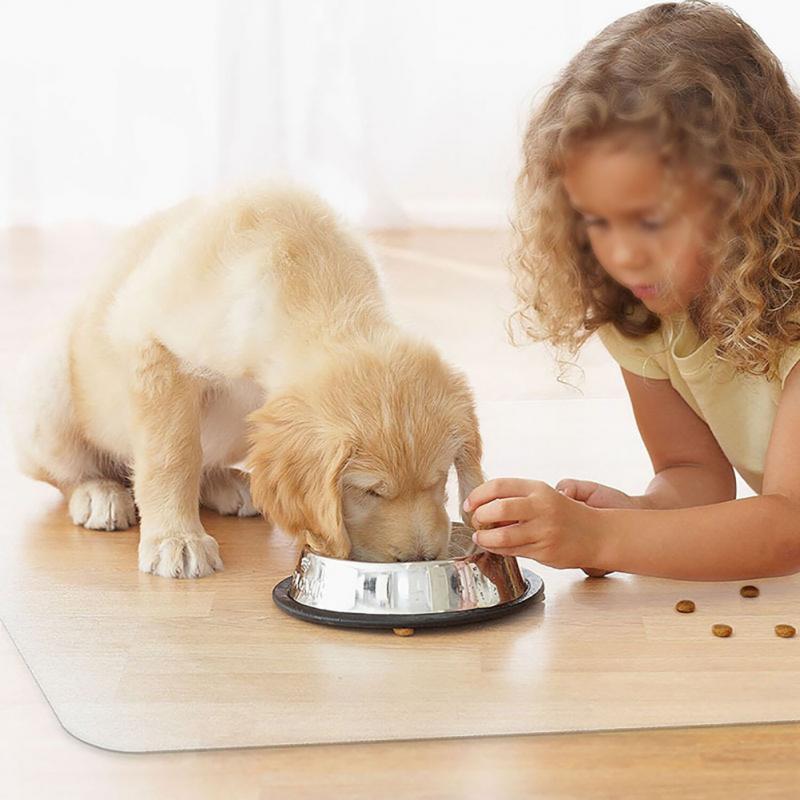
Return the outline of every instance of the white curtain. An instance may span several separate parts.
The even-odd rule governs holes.
[[[503,227],[507,219],[522,127],[532,99],[590,36],[616,17],[647,3],[621,0],[542,3],[531,0],[99,0],[0,0],[0,225],[57,223],[72,219],[124,223],[191,194],[263,178],[291,179],[320,191],[355,222],[370,227],[414,225]],[[794,31],[798,13],[789,1],[731,3],[757,29],[796,75]]]

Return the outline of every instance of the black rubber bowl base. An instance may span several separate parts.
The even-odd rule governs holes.
[[[411,628],[415,629],[445,627],[477,623],[502,617],[518,611],[527,605],[544,599],[544,585],[540,578],[532,572],[522,569],[527,588],[522,595],[514,600],[496,606],[449,612],[416,614],[376,614],[329,611],[308,606],[297,602],[287,594],[291,585],[291,577],[287,577],[275,586],[272,594],[273,600],[279,608],[292,616],[308,622],[337,627],[371,629]]]

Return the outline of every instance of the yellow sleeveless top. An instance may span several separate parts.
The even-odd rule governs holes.
[[[597,331],[605,347],[621,367],[637,375],[654,380],[667,380],[699,417],[705,421],[731,464],[755,493],[761,493],[766,453],[777,409],[785,380],[792,368],[800,359],[800,344],[788,349],[781,361],[778,378],[769,380],[762,376],[738,374],[727,364],[716,359],[713,340],[701,340],[692,322],[684,312],[664,319],[659,330],[637,340],[623,335],[610,323]]]

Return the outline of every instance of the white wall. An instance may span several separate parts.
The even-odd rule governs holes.
[[[372,227],[414,225],[493,227],[505,225],[516,168],[519,136],[531,101],[578,48],[609,21],[648,3],[619,0],[542,2],[531,0],[74,0],[68,2],[0,0],[0,225],[46,223],[82,218],[122,224],[189,194],[253,178],[287,176],[316,187],[356,222]],[[800,76],[800,53],[795,46],[799,6],[786,0],[736,0],[729,4],[760,32],[793,74]]]

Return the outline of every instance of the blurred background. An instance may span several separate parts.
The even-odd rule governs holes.
[[[480,402],[611,399],[627,410],[627,395],[618,369],[597,340],[588,342],[566,382],[560,381],[553,355],[545,344],[512,347],[505,326],[515,305],[508,272],[509,222],[522,133],[531,109],[566,63],[594,34],[619,17],[648,4],[631,0],[538,2],[519,0],[74,0],[0,0],[0,293],[0,358],[15,359],[85,292],[119,228],[193,194],[213,192],[264,179],[292,180],[318,191],[351,223],[367,233],[386,278],[388,301],[399,323],[433,342],[450,361],[466,372]],[[800,74],[795,28],[800,12],[789,0],[737,0],[731,4],[781,58],[790,75]],[[540,464],[502,462],[503,471],[562,471],[550,452]],[[526,409],[515,423],[509,409],[483,420],[487,431],[495,418],[511,430],[537,412]],[[643,453],[632,418],[621,421],[629,452]],[[583,406],[570,412],[589,426],[608,411]]]
[[[616,18],[648,3],[617,0],[562,0],[556,4],[514,0],[75,0],[2,0],[0,16],[0,225],[42,225],[82,219],[122,225],[193,193],[265,177],[288,177],[314,187],[355,223],[368,228],[445,227],[495,229],[506,226],[521,132],[531,104],[569,58],[593,35]],[[737,0],[729,4],[757,29],[792,74],[800,74],[796,29],[800,11],[788,0]]]

